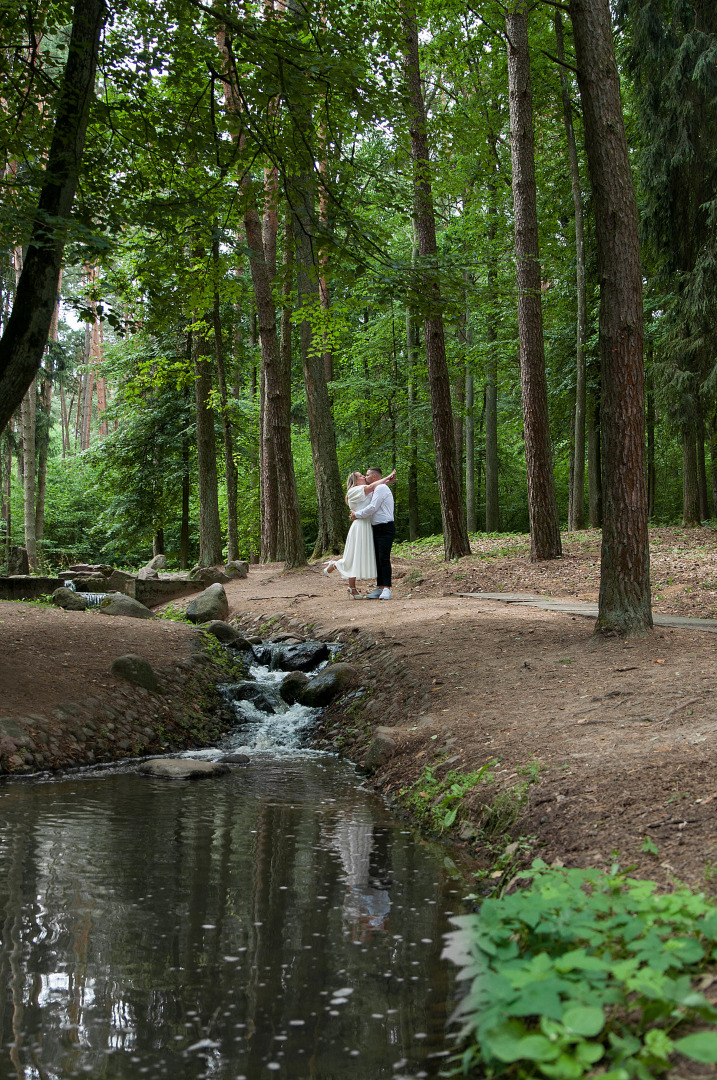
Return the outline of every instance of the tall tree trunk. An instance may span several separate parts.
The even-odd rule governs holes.
[[[599,330],[602,386],[601,421],[603,468],[603,526],[599,610],[596,631],[623,634],[641,633],[652,626],[649,569],[645,444],[642,275],[639,248],[637,207],[624,126],[618,72],[615,57],[609,0],[569,0],[583,110],[587,159],[594,204],[600,296]]]
[[[155,532],[153,539],[153,557],[165,554],[165,543],[164,530],[162,527],[158,527]]]
[[[697,527],[700,523],[700,512],[699,485],[696,448],[696,429],[694,423],[684,423],[681,429],[682,452],[683,458],[683,527],[688,528]]]
[[[468,368],[465,378],[465,472],[466,498],[466,520],[467,530],[469,534],[476,532],[475,463],[475,426],[474,403],[474,378],[472,373]]]
[[[84,145],[92,97],[100,34],[106,12],[104,0],[75,0],[72,29],[53,132],[35,219],[11,314],[0,342],[0,431],[4,428],[24,397],[41,364],[56,303],[58,281],[64,247],[64,232],[62,221],[70,218]]]
[[[462,492],[464,464],[464,431],[465,409],[465,374],[466,370],[465,349],[466,345],[465,338],[465,325],[463,322],[459,331],[459,339],[462,344],[464,354],[458,361],[456,365],[456,373],[453,385],[453,415],[454,439],[456,458],[456,464],[459,480],[459,492]]]
[[[189,442],[187,435],[183,433],[182,440],[182,486],[180,536],[180,569],[186,570],[189,565],[189,531],[190,477]],[[191,359],[191,335],[189,335],[189,353]]]
[[[519,344],[531,541],[531,560],[557,558],[562,552],[553,470],[545,365],[533,137],[533,119],[526,0],[517,0],[506,13],[508,57],[515,243],[517,270]]]
[[[600,405],[596,402],[589,402],[588,409],[588,479],[589,501],[589,523],[591,528],[601,528],[603,521],[602,496],[602,464],[600,422]]]
[[[9,564],[12,541],[12,445],[9,426],[5,430],[3,439],[4,473],[4,495],[6,536],[5,541],[5,563]]]
[[[717,416],[713,411],[709,424],[709,441],[711,466],[712,488],[713,515],[717,517]]]
[[[312,325],[308,318],[303,318],[300,328],[300,339],[310,437],[318,506],[318,532],[314,552],[315,557],[340,552],[345,537],[347,516],[343,488],[339,475],[335,433],[322,354],[313,339]],[[302,172],[297,193],[295,217],[295,233],[298,304],[299,310],[316,308],[319,303],[318,268],[315,261],[315,230],[313,226],[312,196],[308,174]]]
[[[655,402],[651,384],[651,377],[648,377],[646,399],[647,453],[647,497],[648,503],[647,512],[649,521],[654,517],[655,509],[655,488],[656,478],[655,455]]]
[[[40,546],[44,538],[44,526],[46,491],[47,468],[50,440],[51,414],[52,404],[52,371],[48,370],[42,386],[41,394],[42,410],[42,432],[38,444],[36,508],[36,542]]]
[[[24,524],[25,544],[28,554],[30,571],[37,571],[36,516],[35,496],[36,490],[36,382],[34,378],[22,403],[22,427],[24,470]]]
[[[705,452],[705,427],[701,407],[698,415],[696,432],[697,438],[697,466],[698,470],[700,519],[702,521],[707,520],[710,516],[708,497]]]
[[[219,241],[215,238],[212,244],[212,252],[214,272],[213,309],[213,324],[218,383],[220,394],[222,429],[223,433],[228,516],[227,521],[227,561],[237,560],[239,556],[237,517],[237,469],[234,457],[234,438],[230,414],[225,368],[225,364],[218,283],[219,263]]]
[[[278,545],[278,507],[281,506],[285,565],[289,567],[304,565],[306,561],[291,444],[290,397],[290,380],[288,396],[276,328],[276,313],[271,281],[264,255],[260,223],[255,207],[248,204],[245,215],[245,227],[250,256],[250,264],[257,309],[258,329],[264,377],[264,407],[263,426],[260,437],[272,454],[275,465],[277,518],[275,541]]]
[[[408,363],[408,510],[409,540],[417,540],[419,536],[418,482],[418,459],[416,413],[416,374],[417,328],[411,308],[406,306],[406,347]]]
[[[211,406],[212,378],[211,351],[204,331],[199,331],[194,336],[195,403],[196,409],[200,542],[198,562],[200,566],[211,566],[221,564],[223,560],[221,528],[219,511],[214,412]]]
[[[498,433],[497,410],[497,334],[492,310],[486,327],[487,347],[485,362],[484,412],[485,436],[485,463],[486,517],[485,526],[486,532],[498,532],[500,528],[499,493],[498,482]]]
[[[565,67],[559,67],[562,99],[574,210],[576,254],[576,287],[577,309],[576,348],[576,387],[573,448],[574,452],[574,465],[571,488],[571,511],[569,517],[569,527],[574,530],[584,529],[585,525],[584,502],[585,466],[586,380],[587,297],[584,214],[577,149],[572,116],[569,81]],[[555,11],[556,54],[559,61],[565,62],[561,12]]]
[[[471,553],[461,503],[461,479],[457,467],[451,405],[449,376],[446,356],[440,285],[435,268],[437,246],[426,116],[420,73],[417,18],[411,0],[402,0],[401,13],[403,36],[404,73],[408,99],[408,116],[413,164],[413,202],[420,260],[421,290],[428,305],[424,326],[427,366],[432,412],[435,458],[444,537],[444,550],[447,559],[458,558]]]

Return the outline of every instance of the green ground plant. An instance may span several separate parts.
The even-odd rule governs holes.
[[[410,787],[401,789],[399,796],[403,804],[412,814],[421,826],[433,832],[444,833],[454,827],[464,814],[466,796],[482,785],[492,784],[494,777],[491,770],[497,763],[497,759],[492,759],[475,771],[468,773],[452,770],[441,777],[436,775],[437,766],[426,766],[420,776]]]
[[[455,1014],[464,1050],[453,1058],[453,1074],[496,1078],[576,1080],[588,1075],[607,1080],[650,1080],[668,1069],[678,1054],[707,1065],[717,1063],[717,1010],[696,987],[696,980],[713,966],[717,952],[717,907],[703,896],[681,886],[670,894],[658,894],[655,883],[628,878],[615,864],[609,873],[596,870],[555,869],[536,859],[525,876],[531,879],[530,886],[515,893],[485,900],[477,913],[453,919],[458,928],[449,935],[447,955],[460,969],[459,979],[469,981],[469,990]]]

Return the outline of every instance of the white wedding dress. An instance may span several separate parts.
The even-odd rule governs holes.
[[[353,578],[365,580],[375,579],[377,572],[373,540],[373,533],[370,519],[357,519],[352,522],[346,541],[343,557],[333,563],[343,579]],[[370,503],[372,497],[364,495],[364,485],[352,487],[348,492],[348,506],[351,511],[362,509]]]

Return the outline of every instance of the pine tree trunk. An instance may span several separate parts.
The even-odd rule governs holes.
[[[464,424],[465,402],[465,371],[466,367],[465,356],[462,356],[456,365],[456,373],[453,386],[453,415],[454,439],[456,458],[456,464],[459,480],[459,491],[462,495],[462,489],[464,469]],[[465,351],[465,329],[461,326],[461,340]]]
[[[189,450],[189,439],[183,435],[182,442],[182,486],[180,536],[180,569],[185,570],[189,568],[189,535],[190,473]],[[191,336],[190,334],[189,351],[191,358]]]
[[[637,206],[623,120],[619,77],[616,63],[609,0],[569,0],[583,110],[588,167],[593,196],[600,298],[599,330],[602,386],[601,423],[603,466],[603,526],[599,610],[596,631],[623,634],[642,633],[652,625],[649,573],[646,478],[642,276],[639,247]]]
[[[57,290],[64,246],[64,235],[61,223],[70,217],[82,158],[93,91],[100,35],[106,12],[104,0],[75,0],[71,36],[60,91],[51,145],[47,155],[43,183],[38,202],[38,213],[34,222],[10,317],[0,340],[0,431],[4,428],[24,397],[41,364],[57,299]]]
[[[648,521],[654,517],[655,509],[655,485],[656,479],[655,456],[655,409],[654,394],[651,390],[651,378],[647,383],[646,405],[647,447],[647,477]]]
[[[709,425],[709,439],[711,466],[713,516],[717,516],[717,415],[713,412]]]
[[[576,388],[574,422],[573,451],[574,464],[571,485],[569,529],[578,530],[585,528],[584,499],[585,469],[586,379],[586,361],[585,346],[587,334],[587,304],[585,238],[583,204],[577,149],[572,116],[569,82],[566,69],[559,66],[563,110],[574,211],[576,254],[576,288],[577,310],[576,351]],[[560,11],[555,12],[556,54],[559,61],[565,62],[563,38],[562,17]]]
[[[472,373],[467,369],[465,380],[465,473],[466,495],[466,524],[469,535],[476,531],[475,467],[475,427],[474,404],[474,378]]]
[[[452,560],[471,553],[461,503],[461,479],[457,467],[448,369],[446,356],[440,285],[434,265],[437,253],[435,218],[431,183],[426,114],[421,84],[416,13],[409,0],[403,0],[401,11],[403,35],[404,73],[408,99],[408,116],[413,164],[413,190],[414,212],[420,260],[419,269],[422,279],[420,288],[428,308],[424,321],[426,356],[432,412],[435,458],[443,527],[445,557]]]
[[[276,313],[271,281],[263,252],[263,241],[257,211],[249,205],[245,217],[245,224],[258,321],[258,329],[262,360],[264,401],[263,424],[260,437],[265,447],[265,457],[271,452],[276,470],[268,476],[269,483],[277,482],[274,504],[277,508],[274,544],[278,547],[278,509],[281,505],[284,554],[287,567],[304,565],[306,561],[291,444],[290,393],[290,372],[288,396],[285,374],[282,369],[282,359],[276,328]]]
[[[200,542],[198,562],[200,566],[212,566],[221,564],[223,560],[221,528],[219,511],[214,412],[211,406],[212,378],[211,351],[204,331],[199,331],[194,337],[195,402],[196,412]]]
[[[49,450],[52,401],[52,373],[50,369],[45,376],[41,392],[43,423],[42,435],[38,442],[37,482],[36,505],[36,543],[41,546],[44,537],[44,524],[46,491],[47,467]]]
[[[36,492],[36,383],[34,378],[22,403],[22,430],[24,473],[24,535],[30,569],[33,572],[37,570],[36,518],[35,496]]]
[[[322,353],[316,346],[310,321],[303,318],[300,327],[300,339],[310,437],[318,506],[318,532],[314,552],[315,558],[325,554],[336,554],[341,551],[346,532],[347,518],[343,487],[339,475],[334,424],[330,403]],[[297,191],[295,222],[295,248],[297,268],[298,309],[311,309],[319,306],[318,268],[314,260],[315,234],[309,176],[303,172]]]
[[[545,366],[533,137],[533,119],[526,0],[517,0],[506,13],[508,57],[515,242],[517,270],[519,343],[532,560],[558,558],[562,552],[558,512],[554,481]]]
[[[601,528],[603,522],[602,499],[602,464],[600,426],[600,406],[594,402],[589,402],[588,409],[588,479],[589,501],[589,523],[591,528]]]
[[[294,279],[294,250],[293,215],[288,208],[285,213],[282,258],[282,266],[279,359],[277,374],[278,400],[277,404],[285,430],[283,440],[288,440],[289,452],[293,463],[291,452],[292,342],[293,291]],[[287,505],[282,497],[279,502],[279,527],[281,555],[287,567],[304,565],[306,560],[296,482],[289,479],[293,486],[290,503],[293,509],[287,514]]]
[[[12,541],[12,445],[8,426],[5,431],[3,448],[4,462],[4,492],[6,536],[5,551],[5,563],[9,564]]]
[[[498,469],[497,366],[497,307],[498,303],[497,286],[497,258],[495,246],[497,235],[497,203],[496,181],[493,175],[489,184],[488,268],[487,313],[486,338],[487,346],[484,368],[485,374],[484,400],[485,460],[485,532],[498,532],[500,528]],[[493,151],[496,144],[491,140]]]
[[[153,557],[165,554],[165,546],[164,529],[160,526],[155,532],[153,539]]]
[[[683,459],[683,527],[688,528],[697,527],[700,523],[699,485],[696,448],[696,429],[694,424],[682,424],[681,435]]]
[[[220,396],[227,496],[227,561],[237,560],[239,556],[237,517],[237,469],[234,457],[234,438],[230,414],[226,378],[218,283],[219,261],[219,239],[214,239],[212,245],[213,264],[215,273],[213,303],[213,323],[216,365]]]

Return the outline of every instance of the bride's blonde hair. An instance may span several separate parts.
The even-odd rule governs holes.
[[[357,474],[356,471],[352,471],[352,472],[348,474],[346,485],[347,491],[345,499],[347,506],[348,504],[348,494],[351,489],[356,485],[356,478]]]

